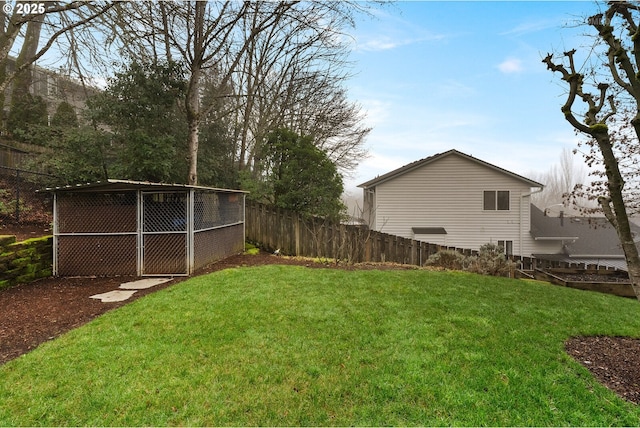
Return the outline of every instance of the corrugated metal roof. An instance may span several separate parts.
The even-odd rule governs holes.
[[[103,191],[116,191],[139,190],[184,190],[188,189],[205,190],[234,193],[249,193],[245,191],[201,186],[172,183],[173,184],[141,181],[110,179],[107,180],[80,184],[46,188],[40,191],[53,192],[68,192]]]

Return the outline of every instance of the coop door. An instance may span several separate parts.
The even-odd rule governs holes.
[[[142,246],[141,257],[143,275],[188,275],[188,194],[184,192],[155,192],[142,194]]]

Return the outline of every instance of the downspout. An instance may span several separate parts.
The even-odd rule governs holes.
[[[520,234],[519,239],[519,253],[520,257],[524,257],[523,242],[524,236],[522,223],[523,223],[522,217],[523,213],[523,206],[525,198],[530,196],[541,192],[544,190],[544,186],[538,188],[535,190],[521,195],[521,200],[519,218],[520,218],[519,233]],[[530,228],[531,224],[531,215],[529,215],[528,218],[529,223],[528,227]]]

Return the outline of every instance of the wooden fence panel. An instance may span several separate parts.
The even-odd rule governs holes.
[[[332,223],[319,218],[305,219],[295,213],[261,204],[254,201],[246,201],[246,232],[247,238],[269,251],[280,249],[282,254],[337,259],[354,263],[365,262],[388,262],[423,266],[430,256],[443,249],[457,251],[467,255],[476,255],[477,251],[452,247],[446,247],[370,230],[365,227]],[[526,257],[514,256],[513,260],[521,265],[521,268],[529,270],[536,266],[536,259]],[[559,262],[549,264],[561,266]]]

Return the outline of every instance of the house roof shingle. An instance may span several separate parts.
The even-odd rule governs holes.
[[[533,204],[531,210],[531,235],[538,240],[567,240],[564,249],[566,254],[572,257],[624,257],[616,231],[610,223],[603,217],[553,217],[545,216],[544,212]],[[631,222],[632,232],[640,238],[640,227]]]
[[[520,175],[514,173],[456,150],[453,149],[448,151],[441,153],[422,159],[413,162],[361,184],[357,186],[366,189],[374,187],[384,182],[423,166],[435,161],[451,155],[456,155],[467,159],[522,181],[533,187],[544,187],[544,185]]]

